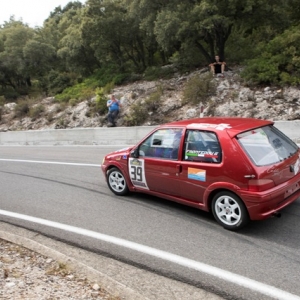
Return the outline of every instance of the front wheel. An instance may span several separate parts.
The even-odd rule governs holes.
[[[124,195],[128,193],[128,187],[124,176],[121,171],[117,168],[114,167],[107,172],[107,181],[108,185],[112,192],[116,194],[117,195]]]
[[[216,221],[220,224],[226,229],[233,231],[238,230],[245,226],[249,221],[249,216],[246,208],[244,204],[238,196],[228,191],[223,191],[216,194],[213,199],[212,204],[212,211]]]

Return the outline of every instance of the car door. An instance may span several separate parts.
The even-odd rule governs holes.
[[[146,139],[139,147],[139,159],[143,159],[144,163],[145,176],[148,188],[152,191],[178,197],[181,195],[178,173],[178,151],[182,143],[182,136],[183,128],[168,128],[166,129],[159,129]]]
[[[212,132],[200,130],[187,130],[183,147],[182,160],[179,167],[180,172],[179,173],[181,192],[181,197],[182,199],[194,202],[203,203],[203,196],[208,187],[213,183],[220,180],[221,174],[220,170],[222,163],[222,154],[221,147],[216,134]]]

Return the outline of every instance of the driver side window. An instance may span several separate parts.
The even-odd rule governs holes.
[[[156,131],[150,136],[140,145],[139,150],[139,155],[146,157],[160,158],[165,159],[178,159],[178,152],[181,140],[183,130],[178,128],[171,129],[167,128],[168,129],[160,129]]]

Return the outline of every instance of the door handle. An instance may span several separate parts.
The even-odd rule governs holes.
[[[182,171],[182,166],[180,165],[176,165],[176,174],[178,177],[179,173],[183,172]]]

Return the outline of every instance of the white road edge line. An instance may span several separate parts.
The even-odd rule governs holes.
[[[231,272],[183,257],[147,246],[132,242],[119,238],[80,228],[30,216],[12,212],[3,210],[0,210],[0,215],[2,215],[10,217],[28,221],[39,224],[86,236],[90,237],[123,247],[147,254],[168,261],[211,275],[260,293],[280,300],[300,300],[300,297],[277,288],[248,278]]]
[[[95,167],[101,167],[101,165],[99,164],[93,164],[75,163],[58,162],[52,161],[40,161],[28,160],[10,159],[0,159],[0,161],[20,162],[31,163],[51,164],[66,165],[82,166]]]

